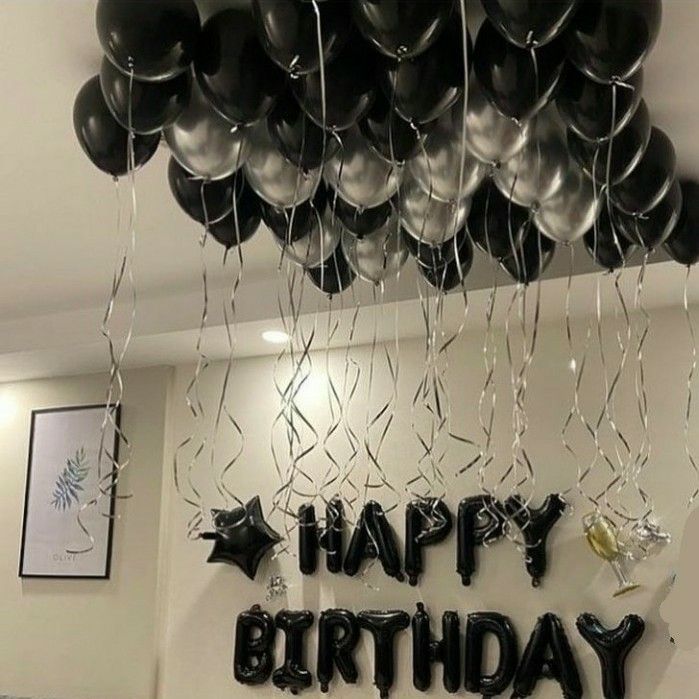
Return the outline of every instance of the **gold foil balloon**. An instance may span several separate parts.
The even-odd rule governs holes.
[[[622,565],[624,555],[621,548],[618,537],[618,532],[615,526],[609,519],[597,512],[586,514],[582,521],[587,541],[590,546],[597,556],[608,562],[614,571],[619,586],[614,596],[619,596],[637,589],[639,586],[628,578]]]
[[[469,83],[467,115],[467,129],[466,138],[467,146],[472,155],[484,163],[497,165],[511,159],[519,153],[530,138],[531,132],[531,121],[520,124],[515,120],[504,116],[492,105],[485,95],[477,79],[472,77]]]
[[[312,212],[316,219],[308,234],[290,243],[279,239],[278,235],[273,234],[274,240],[283,251],[284,257],[305,268],[317,267],[331,256],[340,242],[342,228],[338,219],[333,214],[327,206],[322,215]]]
[[[462,136],[463,120],[463,101],[459,101],[454,107],[441,116],[430,130],[424,142],[424,146],[408,163],[411,174],[426,192],[430,192],[434,198],[447,202],[459,200],[469,196],[477,189],[486,174],[487,168],[482,162],[473,156],[468,148],[464,148]],[[462,156],[464,158],[462,171],[460,168]]]
[[[305,172],[286,159],[277,149],[270,137],[266,121],[262,120],[252,127],[249,133],[250,152],[244,168],[247,181],[255,192],[265,201],[274,206],[282,208],[290,208],[309,199],[314,192],[320,175],[320,169],[315,169]]]
[[[389,200],[396,192],[400,183],[402,167],[390,163],[372,150],[356,125],[342,133],[342,147],[327,162],[324,171],[324,178],[339,194],[343,199],[360,210],[375,207]]]
[[[362,237],[358,237],[345,228],[342,234],[342,248],[351,269],[362,279],[377,284],[396,276],[408,257],[408,250],[403,240],[395,211],[393,211],[387,222],[376,230]]]
[[[521,206],[528,208],[541,203],[552,197],[561,186],[568,168],[569,157],[564,132],[555,118],[551,107],[535,117],[531,137],[519,153],[496,169],[494,173],[494,181],[504,196]]]
[[[196,82],[192,81],[191,95],[188,105],[172,125],[163,131],[164,137],[174,157],[181,166],[191,173],[204,179],[217,180],[229,176],[245,163],[248,154],[247,129],[243,127],[234,127],[215,110],[204,96]]]
[[[557,242],[564,243],[571,243],[580,238],[593,227],[598,216],[600,199],[595,197],[595,191],[592,183],[584,174],[581,168],[571,161],[570,166],[562,185],[553,197],[543,202],[534,215],[534,222],[542,234]]]
[[[467,198],[456,202],[445,202],[433,196],[424,190],[411,173],[407,173],[400,190],[400,201],[399,212],[401,223],[409,234],[419,240],[432,245],[438,245],[451,238],[462,228],[470,210],[471,200]]]

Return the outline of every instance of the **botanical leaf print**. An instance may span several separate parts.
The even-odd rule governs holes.
[[[90,469],[85,452],[85,448],[82,447],[76,451],[74,456],[67,459],[67,464],[58,477],[54,487],[53,498],[51,502],[52,506],[57,510],[64,511],[71,509],[73,505],[79,503],[80,493],[84,490],[82,484],[88,476]]]

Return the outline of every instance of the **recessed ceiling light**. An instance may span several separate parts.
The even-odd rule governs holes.
[[[289,335],[283,331],[275,330],[267,330],[262,333],[262,338],[267,342],[274,344],[283,344],[289,342]]]

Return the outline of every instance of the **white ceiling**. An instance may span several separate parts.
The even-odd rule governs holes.
[[[99,313],[110,283],[115,256],[115,185],[91,165],[79,148],[72,129],[72,101],[83,82],[98,71],[101,53],[94,29],[94,0],[1,0],[0,5],[0,90],[4,106],[0,113],[0,132],[3,144],[0,160],[0,350],[0,380],[58,370],[47,361],[41,369],[32,359],[24,372],[19,358],[28,352],[48,353],[58,343],[65,347],[89,345],[98,341]],[[180,212],[169,191],[166,175],[167,152],[163,150],[137,175],[138,217],[137,282],[142,309],[137,335],[142,338],[164,337],[168,332],[190,332],[196,325],[199,306],[200,263],[197,226]],[[655,122],[670,134],[677,150],[681,175],[699,175],[699,101],[693,73],[699,63],[699,14],[692,0],[664,0],[664,24],[656,49],[647,62],[645,92]],[[249,322],[276,316],[277,251],[263,230],[244,247],[248,306],[241,312]],[[218,250],[209,250],[214,286],[221,286],[227,275],[220,270]],[[676,278],[677,268],[662,265],[669,282]],[[165,349],[158,361],[173,361]],[[59,370],[77,371],[76,362]],[[208,5],[219,5],[227,0],[208,0]],[[127,197],[127,184],[121,184],[122,197]]]

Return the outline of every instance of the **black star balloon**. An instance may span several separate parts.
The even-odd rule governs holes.
[[[255,496],[243,507],[238,507],[231,510],[212,510],[215,532],[204,534],[202,538],[215,541],[214,547],[207,561],[209,563],[224,563],[238,566],[249,578],[254,580],[259,564],[268,551],[281,541],[279,534],[271,528],[264,518],[259,496]]]

